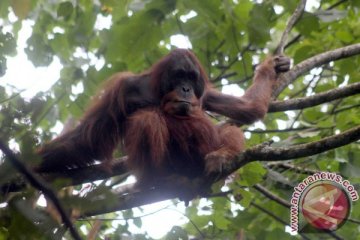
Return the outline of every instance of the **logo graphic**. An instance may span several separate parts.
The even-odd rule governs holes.
[[[323,172],[319,172],[307,177],[295,187],[292,195],[291,202],[290,216],[291,220],[291,228],[293,232],[311,232],[334,231],[340,228],[346,221],[351,211],[351,201],[357,201],[359,196],[353,185],[351,185],[349,181],[342,178],[342,176],[335,173]]]
[[[349,198],[347,194],[342,188],[335,183],[331,182],[320,182],[309,186],[303,194],[300,201],[300,206],[301,212],[307,222],[317,229],[334,231],[340,227],[346,220],[350,212],[350,203]]]

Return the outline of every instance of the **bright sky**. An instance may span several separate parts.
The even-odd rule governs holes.
[[[31,26],[30,21],[24,21],[23,27],[20,31],[19,36],[18,45],[17,49],[18,53],[15,57],[9,57],[7,60],[7,68],[5,76],[0,77],[0,85],[4,86],[9,85],[13,86],[21,90],[25,90],[21,95],[25,97],[30,97],[34,96],[37,92],[42,91],[48,90],[54,82],[59,79],[61,66],[59,61],[56,57],[51,65],[47,67],[43,67],[35,68],[32,63],[28,60],[26,55],[24,49],[26,45],[26,41],[31,34]]]

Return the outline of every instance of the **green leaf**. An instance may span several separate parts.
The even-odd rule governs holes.
[[[122,212],[123,216],[125,219],[129,218],[133,218],[134,217],[133,212],[133,210],[131,209],[127,209],[129,210],[126,210]]]
[[[352,0],[351,2],[350,0],[350,4],[355,7],[360,8],[360,2],[356,0]]]
[[[156,10],[160,10],[165,15],[169,13],[170,13],[175,10],[176,5],[177,1],[175,0],[158,0],[156,1],[151,1],[146,4],[146,11]],[[209,0],[208,2],[210,2]]]
[[[66,20],[68,20],[71,16],[73,12],[74,8],[71,2],[62,2],[58,7],[57,11],[57,15],[58,17],[62,17]]]
[[[354,39],[352,34],[348,31],[340,30],[335,33],[335,36],[340,40],[346,43],[349,43],[353,41]]]
[[[27,41],[28,46],[25,50],[25,51],[32,62],[35,66],[47,66],[52,62],[53,58],[53,52],[49,45],[44,41],[44,36],[39,34],[33,34]]]
[[[273,18],[275,15],[272,5],[265,3],[261,4],[258,4],[254,5],[254,6],[250,13],[250,19],[247,26],[248,27],[249,35],[249,40],[252,44],[259,45],[263,45],[267,41],[271,39],[270,36],[270,30],[272,26],[273,26],[275,22]]]
[[[80,7],[79,6],[75,8],[75,20],[74,18],[75,24],[70,28],[68,28],[68,41],[73,45],[88,46],[89,42],[91,42],[91,40],[95,35],[94,29],[94,25],[96,20],[96,16],[94,13],[94,7],[91,1],[88,2],[86,10]]]
[[[234,194],[239,194],[239,196],[241,196],[240,202],[239,203],[245,208],[249,207],[251,203],[253,200],[254,194],[251,192],[247,190],[241,188],[237,188],[234,192]]]
[[[336,150],[337,156],[337,160],[342,156],[346,162],[340,162],[339,167],[340,172],[343,176],[350,177],[359,177],[360,175],[360,164],[358,160],[359,160],[360,156],[360,152],[356,147],[352,148],[350,146],[346,146],[348,147],[337,149]],[[343,152],[342,153],[342,154],[339,153]]]
[[[5,99],[7,96],[5,88],[2,86],[0,86],[0,102],[4,103]]]
[[[142,226],[142,222],[141,218],[134,218],[133,221],[134,225],[138,227],[139,228],[143,227]]]
[[[6,33],[1,33],[0,31],[0,56],[5,55],[14,55],[16,52],[16,45],[17,47],[16,41],[12,34],[8,32]]]
[[[8,32],[6,33],[1,33],[0,31],[0,77],[4,75],[6,75],[5,74],[7,67],[7,60],[4,55],[9,55],[13,56],[16,52],[16,45],[17,47],[16,41],[12,34]],[[0,29],[1,31],[1,26]]]
[[[230,220],[226,218],[224,214],[220,213],[215,213],[213,220],[214,223],[216,227],[222,230],[227,230],[229,225],[231,224]]]
[[[320,26],[319,25],[319,21],[317,17],[313,14],[308,12],[304,12],[301,18],[295,26],[299,31],[302,34],[308,37],[310,37],[312,32],[316,32],[319,31]]]
[[[183,3],[188,9],[191,9],[195,11],[200,15],[205,18],[209,21],[218,21],[220,16],[222,15],[221,8],[221,1],[219,0],[196,1],[190,0],[184,0]],[[209,22],[207,22],[203,24],[209,24]]]
[[[237,23],[237,27],[244,29],[246,28],[246,24],[249,20],[250,14],[250,12],[253,6],[253,2],[252,4],[249,0],[243,0],[240,2],[242,3],[235,6],[236,7],[232,6],[233,13],[234,12],[236,15]]]
[[[25,158],[27,163],[28,164],[35,163],[39,163],[39,157],[34,151],[35,145],[36,147],[37,140],[32,133],[26,133],[22,138],[20,144],[20,149],[24,160]]]
[[[6,72],[7,68],[7,61],[5,57],[0,56],[0,77],[4,76]]]
[[[9,8],[11,3],[11,0],[4,0],[0,1],[0,18],[4,18],[8,17]]]
[[[358,71],[359,67],[357,61],[354,61],[354,59],[350,58],[346,59],[344,59],[337,62],[336,65],[339,66],[339,70],[342,75],[350,74],[354,71]]]
[[[294,64],[296,64],[304,60],[313,55],[314,46],[310,45],[305,45],[301,47],[295,52],[294,58],[293,56],[294,62]]]
[[[168,240],[185,240],[189,239],[188,236],[187,232],[181,227],[177,226],[174,226],[166,236],[165,239]]]
[[[240,170],[240,174],[239,172],[240,178],[240,185],[251,186],[262,181],[267,171],[266,170],[259,162],[253,162],[246,165],[242,168]]]
[[[210,36],[208,35],[214,36],[214,35],[211,31],[211,29],[205,24],[201,24],[206,20],[201,16],[197,17],[195,17],[188,20],[186,25],[184,27],[184,31],[189,33],[188,35],[192,40],[193,46],[196,41],[199,41],[199,45],[202,44],[203,44],[205,38],[206,39]]]
[[[13,197],[9,203],[11,221],[8,222],[8,228],[9,234],[12,239],[43,239],[51,236],[52,234],[48,230],[52,228],[56,227],[56,223],[46,214],[38,209],[33,207],[29,198],[25,196],[18,195],[15,199]]]
[[[163,13],[158,10],[152,10],[147,12],[134,16],[125,20],[113,27],[109,37],[109,41],[106,43],[107,49],[105,56],[108,61],[113,62],[120,60],[126,60],[126,62],[134,66],[137,62],[143,58],[138,59],[145,51],[150,49],[160,42],[162,33],[159,23],[160,24],[164,17]]]
[[[66,35],[58,33],[56,33],[55,32],[54,37],[51,41],[50,39],[50,47],[51,47],[53,51],[58,53],[62,59],[67,60],[71,57],[72,51],[71,51],[72,49],[69,43],[68,38]]]
[[[317,108],[313,108],[309,109],[305,109],[303,114],[306,120],[310,122],[316,122],[322,115],[323,117],[323,113]]]
[[[288,233],[283,230],[283,228],[279,228],[278,225],[280,224],[273,222],[277,225],[271,229],[272,230],[266,232],[266,237],[264,237],[264,240],[271,240],[288,239],[286,240],[294,239],[294,240],[299,238],[292,236]]]

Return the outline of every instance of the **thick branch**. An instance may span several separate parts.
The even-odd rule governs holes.
[[[1,151],[5,154],[12,164],[29,182],[32,186],[39,190],[43,192],[44,195],[50,199],[59,213],[65,225],[70,231],[71,235],[74,239],[81,240],[81,238],[79,234],[73,225],[70,219],[62,205],[53,190],[42,181],[29,170],[8,147],[7,145],[0,141],[0,147]]]
[[[331,90],[311,96],[307,97],[299,98],[292,99],[284,101],[275,101],[270,104],[268,112],[277,112],[291,110],[297,110],[315,106],[324,103],[354,95],[360,93],[360,82],[343,87]]]
[[[126,166],[127,155],[118,159],[113,159],[110,167],[111,171],[104,167],[100,164],[96,165],[92,165],[87,167],[70,169],[65,172],[56,173],[48,174],[43,176],[46,180],[51,182],[56,179],[63,178],[71,180],[67,183],[64,183],[68,186],[77,185],[88,182],[105,179],[115,176],[126,174],[128,174],[128,170]]]
[[[360,139],[360,125],[340,134],[325,138],[319,141],[306,144],[302,144],[289,147],[283,147],[275,148],[262,144],[249,149],[238,156],[237,160],[224,166],[220,177],[226,177],[241,167],[250,162],[258,160],[262,161],[285,160],[309,156],[343,146]],[[105,213],[137,207],[142,205],[183,196],[187,189],[182,189],[174,186],[170,183],[162,188],[149,189],[149,190],[119,196],[119,200],[116,206],[110,206],[106,209],[98,209],[91,212],[87,212],[83,214],[83,217],[96,215]],[[219,177],[218,173],[216,176],[204,179],[197,179],[193,181],[193,188],[201,189],[201,186],[206,186]]]
[[[285,160],[309,156],[343,146],[356,141],[360,139],[360,126],[359,126],[337,135],[325,138],[320,141],[297,145],[290,147],[281,147],[277,148],[273,147],[265,146],[261,144],[246,150],[240,154],[236,161],[225,167],[225,171],[222,172],[222,176],[224,177],[230,174],[234,171],[248,163],[257,160],[262,161]],[[77,184],[106,178],[108,177],[126,173],[124,165],[125,158],[119,160],[119,167],[114,170],[111,174],[107,173],[97,178],[96,174],[91,174],[95,178],[90,178],[85,174],[92,171],[95,173],[99,170],[99,167],[95,167],[93,166],[79,170],[72,170],[85,173],[83,177],[75,180]],[[70,173],[67,177],[71,177]]]
[[[345,58],[359,54],[360,54],[360,43],[355,44],[351,45],[345,47],[334,50],[319,54],[313,57],[307,59],[294,66],[291,70],[285,73],[280,75],[277,87],[273,93],[273,97],[275,98],[291,83],[295,80],[301,75],[310,70],[314,68],[322,65],[326,63],[340,59]]]
[[[72,186],[94,181],[99,180],[107,179],[111,177],[120,175],[129,174],[126,165],[127,155],[118,159],[113,160],[110,167],[111,171],[100,164],[88,166],[87,167],[70,169],[64,172],[44,174],[46,173],[41,174],[44,180],[51,182],[57,179],[64,179],[68,181],[61,181],[61,187]],[[26,184],[23,178],[16,178],[11,181],[0,186],[0,194],[6,194],[10,192],[15,192],[20,191],[25,188]]]
[[[303,144],[296,145],[289,147],[271,147],[267,145],[262,144],[246,150],[238,156],[237,160],[225,167],[222,173],[224,177],[229,175],[236,170],[241,167],[248,163],[255,161],[267,161],[282,160],[286,160],[310,156],[324,152],[333,149],[346,145],[356,141],[360,139],[360,126],[358,126],[339,134],[331,137],[327,137],[319,141]]]
[[[177,188],[158,188],[146,190],[138,191],[140,192],[130,193],[126,195],[119,195],[116,205],[109,205],[105,207],[101,204],[101,208],[95,208],[91,211],[82,213],[82,218],[92,216],[113,212],[123,210],[130,209],[136,207],[161,201],[177,198],[182,195]],[[97,206],[96,202],[92,202],[94,206]]]

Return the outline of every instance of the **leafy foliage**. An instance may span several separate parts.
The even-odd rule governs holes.
[[[111,0],[87,1],[1,0],[0,5],[0,76],[6,75],[8,58],[16,56],[17,41],[23,37],[19,32],[24,22],[31,23],[32,31],[24,51],[34,66],[49,66],[55,59],[59,59],[62,65],[59,79],[48,91],[38,93],[31,99],[23,97],[20,91],[2,83],[0,77],[0,139],[9,143],[29,166],[34,165],[39,160],[33,150],[40,144],[54,136],[53,128],[56,123],[64,123],[71,117],[78,119],[92,96],[111,74],[121,71],[139,72],[144,70],[175,46],[173,35],[183,35],[189,39],[193,50],[200,59],[215,86],[225,89],[233,83],[243,89],[249,86],[254,67],[265,56],[274,51],[288,19],[295,9],[297,1],[275,0],[257,1],[245,0],[229,1],[213,0],[205,1],[183,0]],[[218,191],[232,190],[229,194],[205,200],[193,200],[183,213],[189,221],[183,226],[175,226],[168,230],[165,239],[189,239],[193,237],[215,239],[300,239],[299,235],[293,236],[286,232],[284,222],[274,220],[274,216],[289,223],[289,209],[268,198],[253,188],[254,184],[261,184],[278,196],[289,201],[293,187],[308,175],[295,168],[337,172],[354,184],[358,190],[360,186],[359,144],[355,143],[332,151],[291,161],[294,167],[286,169],[277,163],[253,163],[245,166],[232,176],[232,181],[224,188],[217,187]],[[249,147],[271,139],[275,140],[275,146],[286,146],[314,141],[346,130],[360,124],[359,94],[346,98],[302,110],[268,114],[263,123],[244,127]],[[296,64],[316,54],[358,42],[360,38],[360,1],[319,0],[314,2],[318,5],[307,10],[290,34],[290,43],[284,52],[293,59]],[[0,195],[0,239],[58,239],[67,234],[52,206],[36,204],[41,194],[27,184],[20,192]],[[280,94],[279,99],[305,97],[357,82],[360,77],[360,56],[329,63],[313,70],[298,79]],[[59,198],[75,216],[81,208],[91,211],[94,207],[116,205],[118,199],[109,189],[118,184],[119,177],[98,184],[86,185],[59,190]],[[121,239],[124,235],[136,239],[151,239],[147,233],[138,234],[132,233],[133,226],[142,227],[142,220],[131,209],[118,214],[111,213],[104,216],[108,218],[121,218],[120,223],[114,224],[110,221],[101,221],[97,239]],[[19,175],[0,154],[0,187],[11,181],[17,181]],[[346,239],[359,239],[359,223],[349,222],[335,233]],[[95,229],[95,221],[77,221],[76,225],[85,238]],[[360,203],[354,202],[351,219],[360,219]],[[74,92],[74,86],[80,86],[84,89],[79,93]],[[26,81],[38,83],[29,75]],[[18,71],[22,71],[22,66],[18,66]]]

